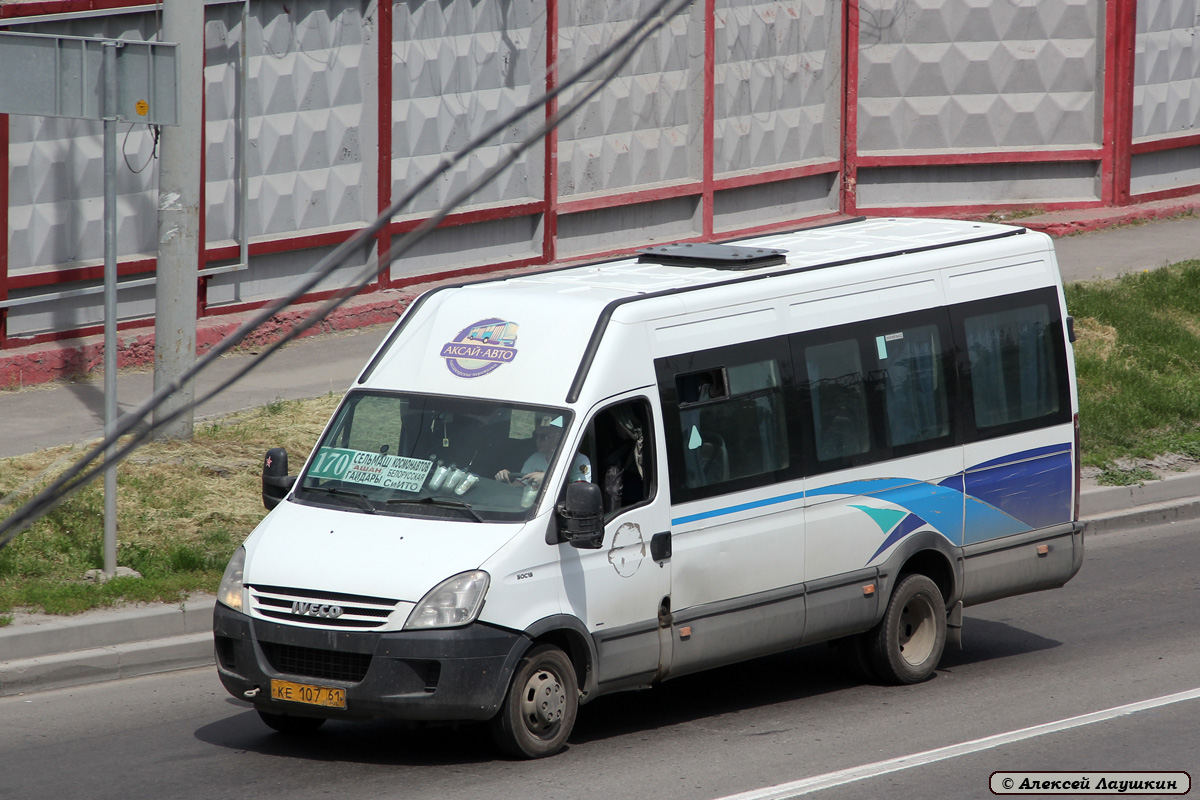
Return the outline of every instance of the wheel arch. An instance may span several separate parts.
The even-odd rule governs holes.
[[[881,575],[893,576],[886,582],[889,597],[891,591],[908,574],[922,574],[929,578],[938,586],[947,608],[951,607],[961,596],[963,582],[962,577],[962,553],[943,536],[930,530],[910,536],[897,549],[881,569]]]
[[[562,650],[570,660],[575,670],[578,685],[581,693],[580,703],[586,702],[596,687],[596,668],[597,654],[594,642],[583,623],[575,616],[560,614],[543,618],[527,628],[524,635],[529,639],[525,651],[538,644],[551,644]]]

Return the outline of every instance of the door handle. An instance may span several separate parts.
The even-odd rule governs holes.
[[[667,531],[654,534],[651,539],[650,546],[650,552],[653,560],[657,562],[662,562],[671,558],[672,554],[672,547],[671,532]]]

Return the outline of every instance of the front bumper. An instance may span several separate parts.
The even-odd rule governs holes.
[[[516,664],[529,645],[527,636],[480,622],[456,629],[385,633],[326,631],[254,619],[218,603],[214,611],[214,634],[219,678],[233,696],[252,702],[259,709],[270,712],[340,719],[386,718],[419,721],[488,720],[498,711]],[[271,699],[271,679],[342,688],[347,692],[345,710]]]

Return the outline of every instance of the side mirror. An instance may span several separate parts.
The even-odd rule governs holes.
[[[602,547],[604,534],[603,513],[603,495],[599,485],[581,481],[568,484],[563,502],[558,505],[557,512],[561,521],[563,538],[574,547],[580,549],[598,549]]]
[[[285,448],[276,447],[268,450],[265,457],[262,473],[262,500],[265,507],[269,510],[277,506],[287,495],[296,480],[296,476],[288,475],[288,457]]]

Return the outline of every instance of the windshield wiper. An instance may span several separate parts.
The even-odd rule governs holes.
[[[373,503],[363,494],[359,492],[334,487],[318,486],[308,486],[301,488],[307,491],[320,492],[347,498],[354,500],[356,504],[365,511],[372,514],[376,514],[376,509]]]
[[[476,521],[482,523],[486,521],[467,502],[430,496],[419,498],[394,498],[385,502],[386,507],[398,504],[431,505],[465,511]]]

